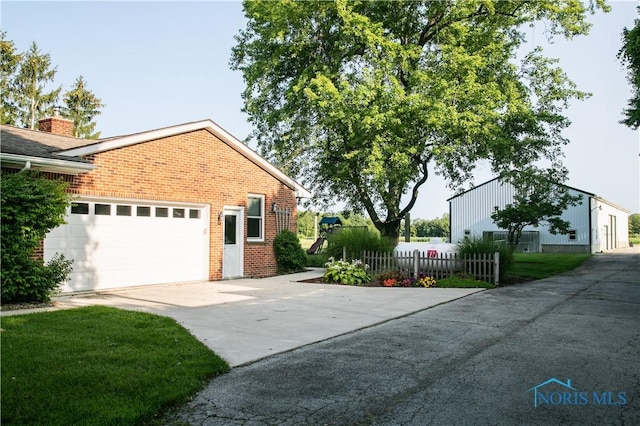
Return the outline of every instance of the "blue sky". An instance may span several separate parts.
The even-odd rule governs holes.
[[[48,2],[2,1],[0,9],[0,25],[21,52],[35,40],[41,50],[51,55],[52,63],[57,66],[56,84],[68,90],[80,74],[88,82],[88,88],[106,104],[96,123],[104,138],[210,118],[243,141],[252,130],[241,110],[244,84],[240,73],[229,70],[229,59],[235,36],[245,23],[241,3],[237,1],[163,2]],[[527,47],[542,46],[548,56],[559,58],[561,65],[581,90],[594,93],[590,99],[572,104],[567,113],[573,124],[564,134],[572,141],[565,149],[565,163],[570,171],[568,185],[596,194],[633,212],[640,212],[640,134],[618,123],[630,94],[626,73],[615,56],[621,45],[622,27],[633,27],[638,1],[613,1],[610,14],[600,13],[590,19],[594,25],[589,35],[567,41],[557,38],[552,45],[547,42],[541,24],[529,31]],[[453,195],[440,178],[433,175],[422,189],[412,217],[433,218],[448,212],[447,198]],[[479,184],[493,177],[482,165],[477,171],[475,184]]]

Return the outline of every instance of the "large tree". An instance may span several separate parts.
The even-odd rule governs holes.
[[[562,218],[563,214],[569,206],[577,205],[581,200],[581,196],[571,194],[568,188],[560,183],[566,175],[566,170],[549,169],[545,171],[533,167],[523,171],[513,171],[509,174],[502,176],[503,182],[513,185],[515,191],[513,201],[502,208],[498,208],[491,216],[496,225],[508,232],[507,241],[511,250],[515,250],[521,238],[524,228],[528,226],[537,226],[546,225],[552,234],[568,233],[571,225],[569,221]]]
[[[21,55],[17,53],[13,41],[6,39],[6,31],[0,31],[0,95],[1,99],[0,104],[0,124],[16,125],[17,119],[17,108],[15,104],[13,79],[21,59]]]
[[[634,27],[631,29],[624,28],[622,35],[623,46],[618,53],[618,58],[621,59],[622,63],[627,66],[629,72],[628,79],[632,87],[632,96],[628,102],[628,108],[624,110],[625,118],[620,122],[636,130],[640,125],[640,19],[636,19]],[[638,9],[640,13],[640,6]]]
[[[36,43],[33,42],[27,52],[24,53],[14,80],[14,95],[18,112],[18,124],[30,129],[35,129],[39,120],[53,113],[53,109],[61,91],[60,87],[48,91],[48,85],[53,81],[57,71],[56,67],[52,67],[50,55],[41,52]]]
[[[92,120],[101,113],[100,108],[104,107],[99,98],[86,88],[86,82],[81,75],[76,80],[72,88],[62,97],[66,107],[63,115],[73,121],[74,125],[73,129],[75,137],[90,139],[98,139],[101,133],[95,131],[96,123]]]
[[[337,198],[348,203],[351,209],[366,211],[383,236],[397,240],[401,218],[414,207],[420,187],[427,181],[431,166],[457,190],[470,181],[475,164],[486,158],[496,173],[522,168],[535,161],[548,159],[551,167],[559,166],[562,146],[567,142],[560,133],[570,122],[562,115],[569,99],[585,97],[556,65],[536,48],[517,62],[515,58],[524,44],[526,24],[544,20],[549,36],[560,35],[568,38],[588,32],[587,13],[607,8],[603,0],[585,5],[581,0],[499,1],[488,0],[448,1],[247,1],[243,4],[248,26],[238,34],[231,62],[233,68],[242,71],[247,86],[244,92],[245,108],[255,129],[253,134],[262,152],[288,172],[301,177],[304,183],[313,189],[318,202],[328,202]],[[402,205],[403,194],[408,194],[406,205]]]

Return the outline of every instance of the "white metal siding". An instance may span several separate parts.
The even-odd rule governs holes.
[[[465,230],[469,230],[472,237],[481,237],[485,231],[501,231],[490,217],[497,207],[501,209],[514,201],[515,187],[509,183],[503,183],[497,178],[449,200],[451,204],[451,241],[455,243],[461,241],[465,236]],[[570,240],[568,235],[564,234],[552,235],[546,226],[537,227],[529,226],[525,227],[524,231],[538,231],[540,235],[540,244],[579,245],[589,245],[589,196],[585,193],[570,189],[569,194],[582,196],[582,201],[580,205],[570,207],[563,213],[562,218],[570,222],[570,229],[576,230],[576,240]]]
[[[451,242],[456,243],[462,240],[465,236],[464,231],[467,230],[471,231],[471,236],[482,236],[483,231],[495,231],[500,230],[492,221],[491,216],[496,206],[503,208],[513,201],[514,193],[513,185],[503,184],[496,179],[473,189],[457,197],[450,200],[451,204]]]
[[[592,252],[597,252],[609,250],[617,248],[624,248],[629,246],[628,233],[629,229],[628,227],[629,213],[601,199],[595,198],[592,201],[592,228],[593,236]],[[613,221],[615,229],[612,229],[612,218],[616,218]]]

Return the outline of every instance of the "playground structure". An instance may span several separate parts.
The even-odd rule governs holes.
[[[319,254],[321,251],[325,241],[330,234],[342,228],[342,224],[341,220],[337,217],[323,217],[319,223],[320,228],[319,231],[319,235],[317,239],[311,246],[307,251],[308,254]]]

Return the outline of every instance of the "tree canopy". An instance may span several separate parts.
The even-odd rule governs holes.
[[[79,76],[70,90],[66,92],[63,98],[66,108],[63,115],[74,121],[74,136],[87,139],[98,139],[101,133],[95,131],[96,124],[92,119],[101,113],[100,108],[104,107],[100,99],[86,88],[86,82],[82,76]]]
[[[640,125],[640,19],[636,19],[634,27],[631,29],[624,28],[622,35],[623,46],[618,53],[618,58],[621,59],[622,63],[627,66],[629,72],[628,79],[632,87],[632,96],[628,102],[628,108],[624,109],[625,118],[620,122],[636,130]],[[638,9],[640,13],[640,6]]]
[[[6,39],[6,32],[0,30],[0,94],[1,98],[0,107],[0,124],[14,124],[17,120],[17,107],[14,100],[11,95],[13,84],[13,77],[17,69],[21,59],[21,55],[17,53],[14,43],[10,40]]]
[[[57,69],[52,63],[50,55],[42,52],[34,41],[27,51],[22,53],[17,52],[13,41],[7,39],[7,33],[0,30],[0,123],[8,125],[36,129],[38,121],[52,114],[62,92],[61,86],[49,90],[54,81]],[[97,139],[101,133],[95,131],[96,124],[93,119],[101,113],[100,109],[104,107],[99,98],[86,88],[87,83],[81,75],[76,80],[70,89],[63,94],[64,107],[61,115],[74,121],[74,136],[87,139]]]
[[[50,90],[46,90],[48,83],[53,82],[57,69],[51,65],[51,59],[49,54],[42,53],[34,41],[28,51],[23,54],[15,77],[13,82],[14,86],[13,96],[18,110],[18,120],[24,127],[34,130],[40,118],[53,113],[53,109],[61,91],[61,87]]]
[[[629,215],[629,233],[633,235],[640,235],[640,213],[636,213]]]
[[[242,71],[247,86],[242,96],[260,151],[287,172],[297,176],[315,192],[316,202],[345,201],[353,211],[365,211],[384,236],[397,239],[401,218],[414,207],[420,187],[428,180],[430,166],[445,177],[455,191],[470,181],[475,164],[486,158],[497,174],[546,159],[553,168],[560,160],[562,147],[567,141],[560,132],[570,123],[562,112],[570,99],[585,97],[555,63],[535,49],[516,62],[517,53],[524,46],[526,25],[543,20],[549,36],[559,35],[569,38],[588,32],[587,13],[609,8],[600,0],[587,4],[579,0],[517,1],[472,0],[466,1],[408,1],[380,2],[338,0],[334,1],[244,1],[247,27],[237,35],[231,61],[232,68]],[[403,194],[409,198],[402,206]]]

